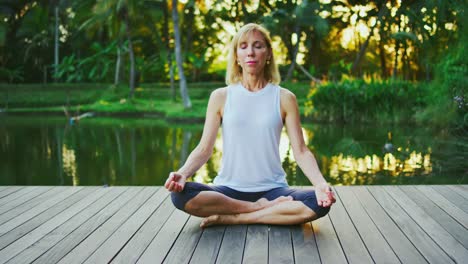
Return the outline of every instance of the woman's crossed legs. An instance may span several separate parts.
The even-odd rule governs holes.
[[[183,192],[173,192],[171,195],[172,201],[177,208],[195,216],[205,217],[200,226],[205,227],[220,224],[270,224],[287,225],[304,223],[321,217],[327,214],[331,207],[322,207],[318,205],[314,190],[300,190],[282,187],[262,192],[240,192],[224,186],[210,186],[193,182],[186,182]]]

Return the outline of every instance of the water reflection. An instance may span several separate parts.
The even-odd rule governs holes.
[[[0,185],[162,185],[169,172],[179,168],[198,143],[202,130],[201,126],[182,126],[168,127],[155,124],[155,120],[135,120],[101,119],[85,120],[76,126],[70,127],[62,119],[46,120],[16,118],[0,120],[0,181]],[[455,166],[438,157],[450,156],[449,139],[445,134],[424,129],[406,128],[391,128],[393,135],[391,152],[383,151],[383,147],[387,140],[388,128],[362,127],[345,127],[321,125],[303,128],[306,143],[313,152],[326,179],[335,185],[374,184],[424,184],[437,183],[442,184],[465,183],[464,165]],[[310,184],[295,162],[287,134],[284,130],[281,135],[280,148],[280,157],[290,185],[306,185]],[[194,176],[193,181],[211,183],[218,172],[222,156],[221,130],[217,137],[212,157]]]
[[[63,164],[63,171],[72,178],[73,186],[78,186],[79,184],[79,179],[77,176],[77,166],[76,161],[75,152],[73,149],[69,149],[65,143],[62,148],[62,159],[61,163]]]
[[[432,164],[430,154],[424,154],[420,152],[412,151],[407,159],[401,160],[391,153],[386,153],[382,158],[374,154],[372,156],[368,155],[364,157],[355,157],[347,155],[346,156],[342,153],[329,157],[322,157],[323,172],[340,184],[344,185],[367,184],[375,184],[376,177],[373,177],[381,173],[390,176],[404,176],[427,175],[432,172]]]

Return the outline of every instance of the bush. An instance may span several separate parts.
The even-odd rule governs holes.
[[[321,121],[350,123],[351,122],[371,122],[375,123],[390,122],[412,122],[416,113],[425,107],[424,96],[427,90],[425,85],[406,81],[394,80],[367,83],[362,80],[355,80],[351,81],[347,80],[339,83],[329,83],[313,88],[309,94],[309,101],[305,103],[307,107],[306,112],[314,118]]]
[[[440,125],[468,126],[468,89],[466,88],[468,81],[468,69],[467,64],[468,60],[467,47],[468,44],[464,41],[460,41],[456,48],[452,49],[441,61],[436,68],[436,75],[435,80],[430,86],[430,93],[424,98],[428,106],[426,110],[421,113],[418,117],[421,121],[431,121]]]

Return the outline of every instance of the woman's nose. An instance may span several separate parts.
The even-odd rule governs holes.
[[[248,54],[246,55],[250,56],[254,56],[254,47],[252,46],[248,48]]]

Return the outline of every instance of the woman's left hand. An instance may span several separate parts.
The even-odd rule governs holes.
[[[332,204],[336,202],[335,196],[332,189],[331,188],[327,183],[322,183],[316,187],[315,191],[317,199],[318,205],[324,207],[328,207],[332,205]]]

